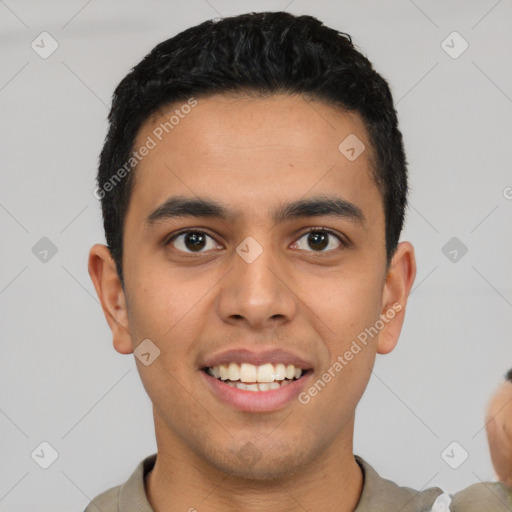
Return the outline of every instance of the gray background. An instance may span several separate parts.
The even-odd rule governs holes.
[[[202,20],[252,11],[285,9],[294,14],[312,14],[331,26],[348,33],[390,83],[396,101],[410,166],[411,186],[410,206],[404,237],[415,245],[419,269],[401,340],[393,353],[378,357],[375,371],[357,412],[355,452],[368,460],[383,476],[417,489],[437,484],[450,493],[477,481],[494,479],[484,428],[484,407],[511,362],[512,177],[511,172],[512,108],[512,0],[347,2],[193,0],[188,2],[71,0],[39,1],[0,0],[0,93],[1,123],[0,228],[2,235],[0,277],[1,352],[0,391],[0,511],[81,511],[97,493],[125,481],[142,458],[156,450],[150,404],[140,381],[132,355],[122,356],[113,350],[111,336],[86,269],[89,247],[104,240],[99,205],[93,194],[97,158],[106,132],[106,118],[112,90],[132,66],[159,42]],[[51,444],[60,456],[48,469],[42,469],[30,456],[43,440]],[[470,454],[467,460],[455,470],[440,455],[454,440]],[[60,46],[45,60],[30,47],[46,30]],[[31,250],[42,237],[48,237],[59,250],[44,263]],[[469,250],[453,263],[441,249],[455,235]],[[457,59],[447,54],[461,50],[461,40],[446,38],[456,30],[470,45]],[[450,458],[456,461],[462,452],[457,447]]]

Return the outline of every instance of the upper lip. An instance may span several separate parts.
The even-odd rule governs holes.
[[[275,364],[293,365],[297,368],[307,370],[312,368],[312,364],[300,357],[290,352],[280,349],[273,349],[260,352],[256,352],[246,349],[231,349],[205,359],[200,368],[205,368],[228,364],[233,362],[238,364],[247,363],[257,366],[268,363]]]

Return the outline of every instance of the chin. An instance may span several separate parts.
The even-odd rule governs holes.
[[[271,482],[277,485],[280,480],[288,478],[294,475],[300,470],[301,464],[290,463],[289,457],[284,465],[282,462],[278,467],[274,463],[262,462],[255,463],[252,467],[239,462],[234,462],[230,464],[223,465],[220,469],[224,472],[228,473],[230,477],[247,482],[251,482],[255,485],[261,484],[266,485]]]
[[[274,445],[259,449],[249,441],[241,446],[237,446],[230,450],[232,457],[221,460],[209,461],[219,470],[228,474],[233,478],[265,484],[278,481],[293,475],[305,468],[310,464],[313,457],[302,449],[298,452],[297,448],[300,444],[293,446],[287,445],[279,448]]]

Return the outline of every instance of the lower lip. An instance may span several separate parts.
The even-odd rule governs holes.
[[[213,393],[222,401],[238,410],[246,412],[267,412],[276,411],[282,409],[295,400],[305,387],[312,373],[309,369],[302,377],[283,386],[278,389],[265,391],[251,391],[243,390],[230,386],[201,370],[200,372]]]

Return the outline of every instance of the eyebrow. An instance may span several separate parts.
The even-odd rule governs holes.
[[[278,207],[270,212],[274,222],[279,223],[297,219],[319,216],[332,216],[365,226],[365,217],[361,209],[353,203],[338,197],[321,195],[311,198],[294,201]],[[168,199],[145,218],[145,225],[149,228],[158,222],[174,218],[192,217],[203,218],[214,218],[226,221],[233,220],[238,214],[229,207],[222,203],[206,198],[193,198],[177,196]]]

